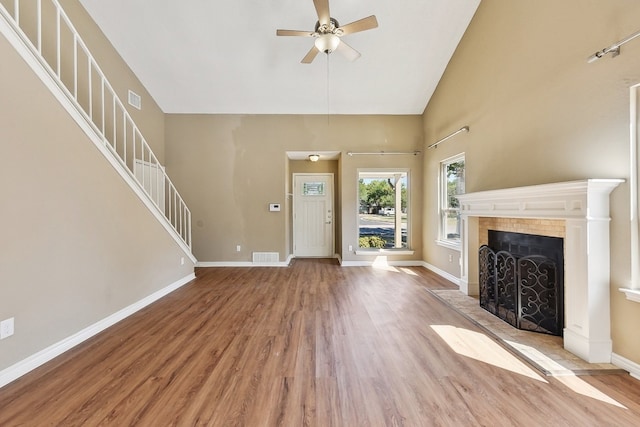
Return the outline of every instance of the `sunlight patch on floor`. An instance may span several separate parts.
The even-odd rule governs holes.
[[[410,275],[414,276],[418,276],[418,274],[414,271],[408,268],[400,268],[399,270],[404,273]]]
[[[372,265],[373,268],[378,269],[395,272],[398,272],[398,269],[388,264],[388,257],[386,256],[377,256],[374,261]]]
[[[484,334],[449,325],[431,325],[431,327],[449,346],[454,351],[459,354],[512,372],[539,381],[547,383],[547,381],[539,375],[532,369],[494,341]]]
[[[598,400],[602,402],[620,407],[626,409],[626,407],[583,380],[578,377],[570,370],[533,347],[521,344],[516,342],[505,340],[508,344],[517,349],[543,368],[554,375],[557,380],[573,391],[584,396]]]

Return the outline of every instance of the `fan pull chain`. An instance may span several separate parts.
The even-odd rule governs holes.
[[[326,81],[326,89],[327,109],[327,135],[329,135],[330,117],[330,92],[329,88],[330,68],[330,55],[328,54],[326,55],[327,59],[327,63],[326,61],[327,66],[326,73],[327,76]]]

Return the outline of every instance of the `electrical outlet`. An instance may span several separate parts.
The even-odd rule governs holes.
[[[237,245],[236,248],[236,252],[241,252],[241,245]]]
[[[349,252],[353,251],[353,246],[351,245],[348,246],[348,251],[351,251]]]
[[[184,261],[184,257],[181,257],[181,265],[184,265],[185,259]]]
[[[453,262],[453,255],[450,254],[449,257],[449,262]]]
[[[0,322],[0,339],[4,339],[14,334],[14,317],[7,319]]]

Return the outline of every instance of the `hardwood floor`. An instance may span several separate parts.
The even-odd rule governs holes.
[[[93,426],[97,425],[186,426],[433,426],[631,426],[640,424],[640,382],[627,375],[545,377],[511,354],[470,322],[429,293],[428,289],[452,288],[451,284],[422,268],[379,269],[360,267],[341,268],[333,260],[296,260],[290,268],[232,268],[198,269],[196,280],[33,372],[0,390],[0,426]]]

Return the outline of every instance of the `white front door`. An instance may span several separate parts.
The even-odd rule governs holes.
[[[333,209],[333,174],[294,174],[293,205],[293,224],[294,256],[325,257],[334,256],[333,239],[334,228],[333,223],[334,214]]]

